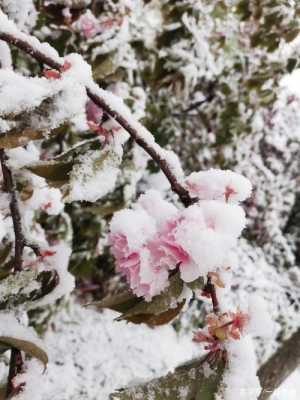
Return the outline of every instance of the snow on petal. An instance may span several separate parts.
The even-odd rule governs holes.
[[[148,190],[145,194],[141,195],[137,203],[137,207],[142,207],[147,213],[153,217],[158,225],[163,223],[173,218],[177,215],[177,210],[175,206],[169,202],[163,199],[162,195],[158,191],[154,190]]]
[[[132,251],[138,250],[150,239],[155,235],[156,231],[155,223],[154,219],[143,210],[142,209],[136,210],[130,210],[126,209],[115,213],[112,219],[110,227],[110,231],[112,236],[117,235],[123,235],[126,239],[129,250]]]

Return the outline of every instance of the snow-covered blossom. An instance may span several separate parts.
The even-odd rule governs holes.
[[[185,185],[191,195],[202,200],[222,200],[228,202],[236,202],[243,201],[250,196],[252,188],[251,182],[246,178],[241,175],[229,170],[220,170],[212,169],[207,171],[193,172],[185,179]]]
[[[212,351],[220,348],[224,348],[222,342],[230,340],[239,340],[244,333],[249,324],[250,319],[249,315],[239,310],[236,312],[227,312],[220,315],[213,314],[208,314],[206,318],[206,326],[203,330],[197,331],[194,335],[194,341],[200,343],[206,343],[205,349]]]
[[[179,268],[182,281],[191,282],[201,276],[205,278],[208,273],[228,268],[228,254],[235,244],[237,239],[245,225],[245,215],[243,210],[240,206],[216,200],[203,200],[183,210],[176,209],[174,205],[163,199],[158,192],[152,190],[141,196],[132,210],[124,210],[115,214],[111,223],[111,240],[112,250],[116,258],[118,269],[126,276],[132,290],[139,295],[143,295],[149,299],[154,295],[160,293],[168,284],[168,271]]]
[[[92,38],[93,37],[98,33],[100,28],[99,23],[97,19],[90,10],[87,10],[83,15],[82,14],[76,23],[76,25],[77,29],[84,35],[86,39]]]
[[[87,103],[86,108],[86,112],[87,120],[88,122],[92,122],[98,125],[99,124],[101,123],[103,116],[103,110],[99,107],[91,100],[90,99]]]

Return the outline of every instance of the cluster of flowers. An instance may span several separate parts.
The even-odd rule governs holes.
[[[115,214],[111,222],[110,231],[110,242],[117,265],[118,270],[125,276],[133,292],[138,296],[143,296],[147,302],[163,291],[169,285],[169,274],[171,270],[179,268],[181,279],[185,282],[191,282],[200,277],[206,277],[208,273],[217,272],[228,268],[230,250],[236,245],[236,241],[245,225],[246,221],[245,214],[238,202],[246,199],[251,194],[251,183],[244,177],[230,171],[211,170],[203,172],[193,173],[185,179],[184,184],[192,196],[199,201],[185,209],[179,209],[161,197],[160,193],[152,190],[142,195],[132,209],[123,210]]]

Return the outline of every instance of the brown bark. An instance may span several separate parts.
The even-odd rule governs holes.
[[[258,375],[263,389],[258,400],[267,400],[276,389],[284,382],[286,378],[293,373],[300,364],[300,328],[288,339],[282,345],[258,371]]]

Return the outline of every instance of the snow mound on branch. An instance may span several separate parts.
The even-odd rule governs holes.
[[[220,392],[216,397],[216,400],[231,400],[235,399],[244,400],[252,400],[257,399],[258,395],[260,394],[261,388],[258,377],[256,376],[257,366],[253,341],[250,336],[244,336],[240,340],[228,342],[227,346],[228,356],[228,369],[226,369],[223,377],[222,386]]]
[[[77,304],[71,303],[53,322],[54,331],[46,333],[45,341],[48,350],[49,362],[46,373],[42,376],[42,372],[34,360],[27,363],[28,371],[25,376],[26,383],[25,391],[16,398],[20,400],[72,400],[76,399],[85,400],[107,400],[110,393],[119,388],[165,374],[179,364],[200,354],[198,346],[192,343],[189,336],[178,336],[172,326],[166,326],[152,329],[142,325],[138,326],[124,322],[113,321],[117,314],[109,311],[101,313],[84,308]]]

